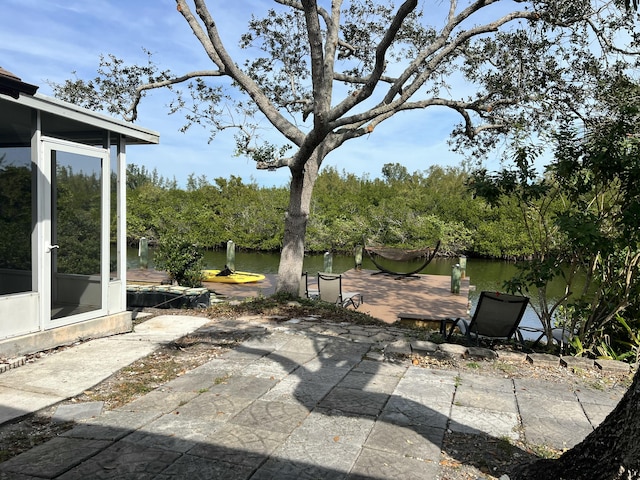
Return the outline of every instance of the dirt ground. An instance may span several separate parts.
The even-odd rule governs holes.
[[[192,334],[159,349],[152,354],[117,372],[111,377],[83,394],[64,403],[103,401],[107,410],[122,406],[159,386],[216,357],[246,339],[243,333],[237,332],[217,336]],[[444,473],[441,480],[457,480],[494,479],[492,472],[508,473],[515,465],[542,457],[549,458],[557,457],[561,452],[538,446],[526,445],[517,442],[446,432],[444,452],[455,453],[455,459],[443,453],[441,464]],[[492,361],[470,362],[443,357],[415,357],[406,357],[407,362],[427,368],[467,370],[486,375],[512,378],[521,377],[538,377],[553,382],[569,382],[597,389],[601,389],[617,385],[630,386],[631,377],[607,376],[595,371],[586,371],[575,374],[565,369],[537,367],[524,363],[516,365],[505,362]],[[74,423],[56,423],[51,420],[57,405],[28,416],[16,422],[0,426],[0,463],[7,460],[70,429]],[[27,360],[36,362],[44,356],[56,354],[61,348],[30,356]],[[164,310],[156,313],[167,314],[171,311]]]

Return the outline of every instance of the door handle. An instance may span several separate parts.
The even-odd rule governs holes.
[[[45,251],[47,252],[45,253],[49,253],[54,249],[58,249],[60,248],[59,245],[47,245]]]

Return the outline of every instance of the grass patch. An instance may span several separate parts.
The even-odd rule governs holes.
[[[545,445],[527,445],[528,449],[535,455],[539,458],[548,459],[554,459],[559,458],[562,453],[556,449]]]
[[[514,364],[499,361],[495,361],[494,365],[496,369],[501,371],[506,374],[513,374],[518,371],[518,369]]]
[[[245,338],[246,334],[229,332],[222,332],[212,335],[207,333],[199,334],[194,333],[187,335],[120,370],[111,378],[80,396],[79,401],[104,401],[106,409],[112,409],[120,407],[142,396],[160,386],[207,362]]]
[[[363,325],[388,326],[386,323],[367,314],[351,309],[342,307],[326,302],[299,298],[288,295],[277,294],[269,297],[261,297],[251,298],[237,304],[231,304],[227,302],[215,304],[203,311],[210,318],[234,318],[247,315],[261,315],[279,317],[284,317],[285,321],[291,318],[298,318],[312,316],[318,316],[328,321],[337,321]]]
[[[230,377],[230,375],[227,375],[223,377],[216,377],[214,381],[214,385],[219,385],[225,383]]]

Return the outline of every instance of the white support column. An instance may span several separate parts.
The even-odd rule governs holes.
[[[42,141],[41,110],[32,110],[31,160],[32,164],[32,208],[35,215],[35,223],[32,233],[32,289],[38,294],[38,330],[43,331],[50,317],[50,292],[44,294],[49,287],[49,279],[45,278],[44,272],[50,270],[44,266],[44,262],[49,260],[49,256],[45,254],[45,242],[48,237],[47,228],[50,232],[51,224],[51,218],[46,218],[47,204],[51,200],[46,198],[45,192],[49,192],[48,184],[50,180],[46,172],[44,154],[44,146]]]
[[[122,282],[121,295],[121,301],[122,309],[126,310],[126,272],[127,268],[126,241],[126,144],[124,135],[120,135],[118,140],[117,149],[117,190],[118,194],[117,201],[117,252],[118,258],[117,262],[118,276]]]

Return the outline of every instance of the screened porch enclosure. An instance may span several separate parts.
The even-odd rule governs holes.
[[[0,341],[126,312],[126,230],[125,199],[126,172],[125,151],[127,145],[159,143],[158,134],[54,99],[38,95],[4,95],[0,87]]]

